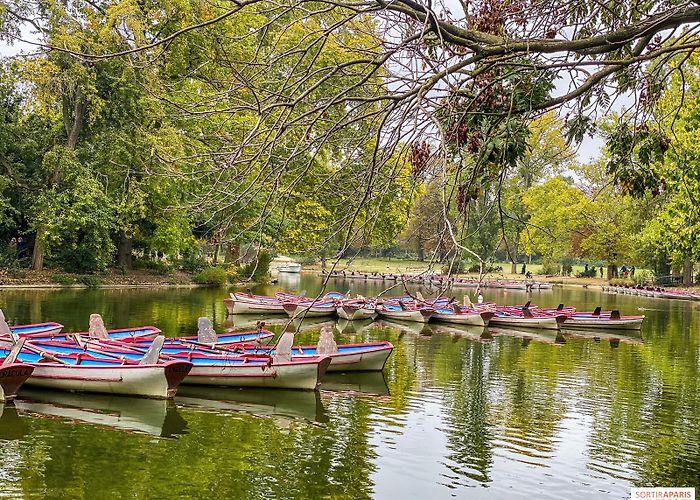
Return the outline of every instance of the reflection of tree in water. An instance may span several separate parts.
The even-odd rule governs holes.
[[[512,453],[510,457],[523,462],[536,465],[544,465],[544,461],[552,457],[557,445],[556,435],[559,429],[559,425],[566,413],[566,402],[559,389],[561,373],[571,372],[572,358],[568,352],[556,346],[534,342],[524,348],[518,339],[501,339],[495,348],[491,378],[499,389],[494,388],[493,417],[501,429],[502,447]]]
[[[439,363],[453,374],[444,393],[445,417],[447,424],[445,431],[451,453],[447,456],[454,464],[449,463],[445,464],[455,473],[481,483],[490,482],[489,472],[493,462],[492,449],[493,429],[489,417],[489,387],[485,375],[488,370],[490,347],[478,342],[465,341],[460,349],[451,349],[452,355],[449,360],[443,359]]]
[[[641,485],[698,485],[700,480],[700,399],[698,348],[700,344],[697,325],[692,322],[692,314],[687,307],[671,316],[657,315],[650,317],[650,333],[645,335],[645,344],[640,346],[621,345],[614,356],[599,356],[606,363],[588,372],[590,404],[594,406],[594,419],[590,442],[591,468],[614,477],[627,477]]]
[[[371,402],[356,398],[348,398],[330,406],[334,414],[329,428],[293,420],[280,427],[278,419],[236,414],[222,414],[185,410],[181,411],[189,425],[189,434],[177,439],[156,439],[136,434],[128,434],[92,426],[79,425],[51,419],[33,420],[30,432],[20,444],[22,470],[21,485],[23,496],[41,495],[56,496],[105,497],[120,496],[126,491],[135,497],[199,496],[204,492],[210,497],[243,498],[317,498],[325,495],[359,498],[370,496],[373,452],[368,447],[368,417],[371,412]]]

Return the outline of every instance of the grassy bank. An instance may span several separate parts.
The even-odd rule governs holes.
[[[424,272],[430,268],[440,274],[443,264],[408,260],[381,258],[355,258],[353,259],[341,259],[335,267],[337,271],[353,272],[412,273]],[[534,279],[556,283],[586,285],[599,285],[607,283],[607,279],[595,278],[575,278],[576,274],[584,271],[584,266],[577,265],[573,267],[572,277],[552,276],[546,276],[542,274],[542,264],[526,264],[526,270],[532,273]],[[501,267],[503,272],[493,272],[486,275],[486,279],[525,279],[521,273],[522,264],[518,265],[518,274],[510,274],[511,264],[507,262],[492,263],[492,267]],[[305,270],[321,272],[321,264],[303,266]],[[459,276],[478,277],[478,273],[464,273]],[[330,269],[334,261],[327,261],[326,269]]]
[[[20,269],[0,269],[0,287],[75,287],[160,286],[195,286],[191,274],[180,271],[175,271],[165,274],[150,270],[135,270],[124,273],[118,270],[109,271],[91,274],[77,274],[54,270],[35,271]]]

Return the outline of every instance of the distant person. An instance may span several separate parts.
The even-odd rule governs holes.
[[[588,273],[589,269],[589,267],[587,263],[586,263],[584,267],[584,272],[587,273]]]
[[[604,276],[604,270],[602,265],[600,268],[600,278],[602,279]]]
[[[626,265],[623,265],[621,268],[621,272],[624,274],[628,272],[628,269]]]
[[[484,298],[480,291],[478,294],[477,300],[478,304],[482,304],[484,302]]]
[[[634,277],[635,273],[635,269],[636,271],[634,264],[632,267],[631,265],[630,271],[631,277]]]
[[[526,276],[527,279],[531,279],[532,277],[532,273],[529,271],[527,271]]]
[[[526,273],[526,264],[524,264],[522,265],[521,274],[525,275]]]

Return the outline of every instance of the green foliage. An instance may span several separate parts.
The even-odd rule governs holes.
[[[85,274],[86,275],[81,275],[77,278],[80,283],[85,285],[90,288],[95,288],[101,285],[102,281],[98,277],[93,275]]]
[[[64,285],[68,285],[75,284],[76,280],[71,276],[70,276],[63,274],[53,274],[51,277],[51,281],[57,284]]]
[[[221,267],[210,267],[201,271],[192,278],[195,283],[200,284],[223,286],[228,282],[228,278],[226,270]]]
[[[204,256],[198,253],[189,253],[184,256],[177,264],[183,271],[191,273],[195,273],[203,270],[209,265],[207,261]]]
[[[240,267],[237,274],[239,279],[245,281],[250,280],[254,282],[265,282],[268,280],[269,270],[269,265],[272,260],[272,256],[266,252],[259,252],[257,258],[245,265]]]

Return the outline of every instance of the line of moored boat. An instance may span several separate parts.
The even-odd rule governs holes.
[[[330,292],[321,297],[309,298],[280,292],[273,296],[254,295],[248,292],[236,292],[224,301],[229,314],[286,314],[292,319],[327,316],[336,316],[348,320],[359,320],[380,317],[396,320],[425,323],[433,320],[452,323],[477,326],[496,326],[550,329],[559,330],[564,323],[567,328],[595,328],[639,330],[645,316],[623,316],[616,310],[603,312],[600,307],[590,312],[578,312],[574,307],[561,305],[557,308],[540,308],[529,303],[519,306],[500,306],[491,302],[473,304],[465,297],[466,304],[459,304],[453,299],[442,297],[424,299],[421,294],[378,298],[353,297],[339,292]]]
[[[322,271],[322,275],[340,279],[419,284],[442,287],[489,288],[515,289],[524,290],[551,289],[553,284],[545,282],[538,282],[534,280],[509,280],[505,279],[491,280],[479,280],[474,278],[422,273],[387,273],[375,272],[371,273],[350,271],[337,271],[329,272]]]
[[[604,285],[602,288],[604,292],[610,293],[621,294],[670,299],[693,300],[700,300],[700,293],[695,291],[679,289],[656,287],[633,286],[623,285]]]

